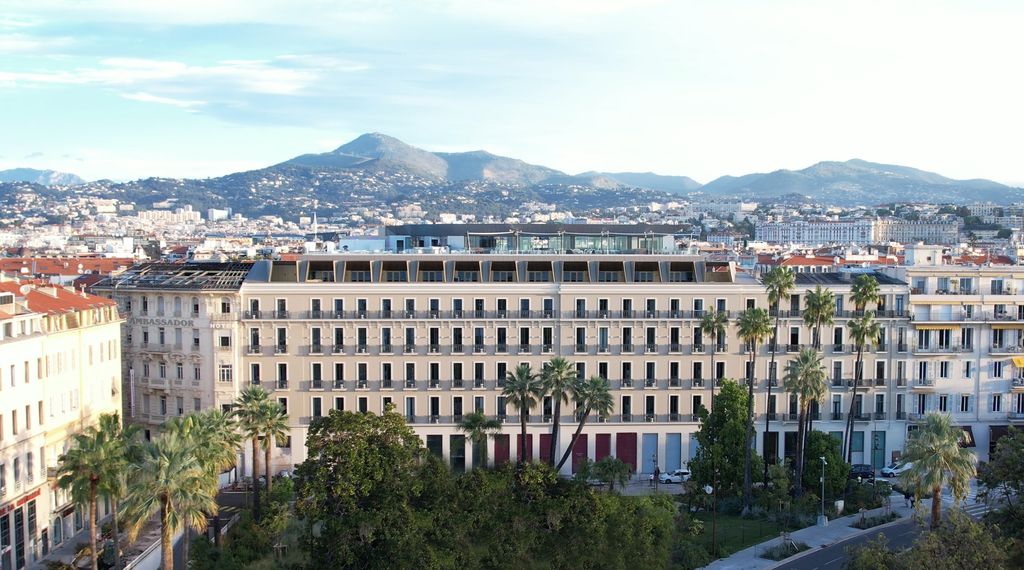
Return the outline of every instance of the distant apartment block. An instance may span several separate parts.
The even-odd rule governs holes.
[[[913,221],[898,219],[865,220],[821,220],[815,221],[797,220],[778,222],[761,222],[755,225],[756,239],[772,243],[826,244],[833,243],[856,243],[860,244],[893,242],[910,243],[922,241],[926,243],[951,244],[957,242],[959,225],[956,221]]]

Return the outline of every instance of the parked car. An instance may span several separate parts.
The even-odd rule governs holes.
[[[893,462],[893,463],[881,469],[880,473],[884,477],[896,477],[900,475],[905,471],[909,469],[913,466],[913,462]]]
[[[671,472],[662,473],[659,478],[660,483],[666,484],[671,483],[681,483],[688,480],[692,474],[685,468],[683,469],[677,469]]]
[[[869,464],[853,464],[849,476],[851,479],[855,479],[859,478],[864,479],[872,479],[876,476],[873,467]]]

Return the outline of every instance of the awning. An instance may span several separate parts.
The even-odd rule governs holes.
[[[992,324],[990,328],[997,330],[1011,330],[1024,329],[1024,322],[1020,323],[1006,323]]]
[[[961,327],[958,325],[945,325],[923,324],[918,324],[914,324],[917,330],[959,330]]]
[[[1011,358],[1011,359],[1015,367],[1020,368],[1024,368],[1024,356],[1015,356]]]
[[[966,448],[972,448],[976,447],[975,441],[973,433],[971,426],[961,426],[964,433],[962,438],[959,443],[960,446]]]

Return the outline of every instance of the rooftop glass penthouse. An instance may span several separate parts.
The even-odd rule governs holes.
[[[432,251],[436,248],[444,248],[449,251],[464,251],[472,253],[499,253],[610,254],[634,254],[671,253],[676,251],[675,236],[688,230],[687,226],[642,224],[634,225],[596,224],[437,224],[392,226],[386,229],[387,247],[392,252]]]

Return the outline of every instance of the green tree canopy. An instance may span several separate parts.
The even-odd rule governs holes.
[[[717,466],[719,497],[742,494],[744,475],[744,458],[746,446],[747,412],[748,392],[733,380],[725,380],[715,399],[713,411],[709,414],[705,408],[700,411],[701,425],[696,435],[698,446],[696,456],[688,463],[693,478],[701,486],[712,485],[714,480],[713,469]],[[754,472],[761,469],[760,457],[755,454],[752,459]]]
[[[851,468],[842,458],[839,440],[824,432],[811,430],[807,435],[805,456],[806,464],[802,479],[804,488],[808,491],[820,495],[821,491],[820,477],[821,473],[821,466],[820,457],[825,457],[827,465],[825,471],[825,498],[827,502],[839,497],[845,490]]]

